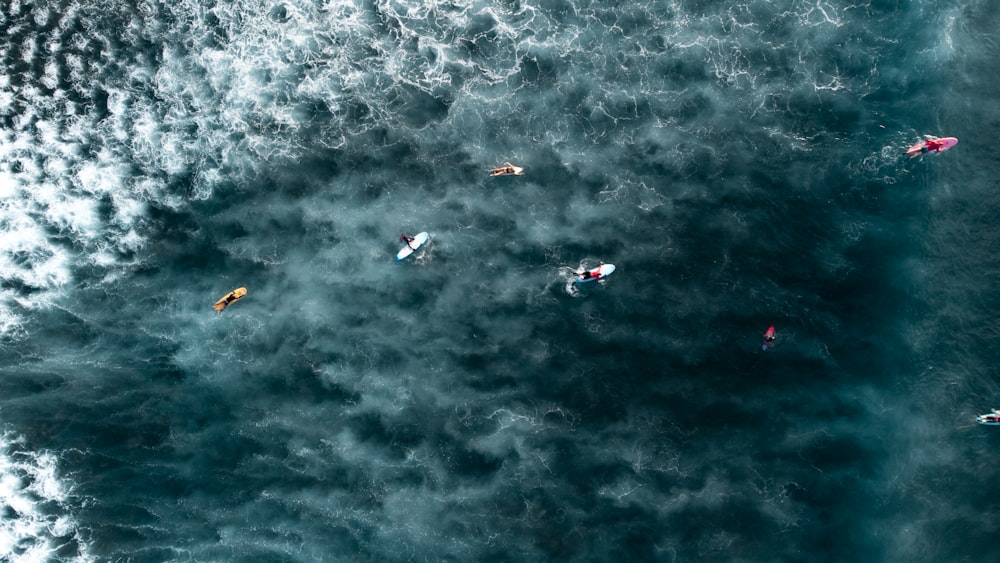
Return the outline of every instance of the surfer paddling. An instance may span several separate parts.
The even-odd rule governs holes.
[[[586,270],[577,273],[581,281],[594,280],[599,281],[601,277],[600,269],[605,264],[601,261],[597,269],[591,270]]]
[[[417,249],[411,243],[416,239],[405,234],[401,234],[400,237],[400,241],[404,242],[406,245],[412,249]]]
[[[910,147],[906,152],[911,158],[931,152],[935,153],[939,153],[949,149],[958,143],[958,139],[953,137],[940,138],[936,137],[930,137]]]
[[[572,270],[575,276],[574,283],[583,283],[592,281],[603,282],[604,279],[615,271],[615,266],[611,264],[606,264],[601,261],[598,267],[590,270],[585,269],[579,270]]]
[[[234,290],[219,300],[213,305],[213,309],[220,313],[231,304],[245,296],[247,292],[246,288],[242,287]]]
[[[765,351],[769,350],[774,344],[776,337],[776,332],[775,328],[772,324],[763,335],[763,339],[762,348]]]
[[[992,413],[977,416],[977,423],[987,425],[1000,425],[1000,410],[994,409]]]
[[[503,166],[492,168],[489,172],[490,176],[517,175],[523,175],[524,173],[523,168],[515,166],[509,162],[505,162]]]

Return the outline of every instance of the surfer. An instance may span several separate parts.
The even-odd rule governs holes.
[[[977,421],[981,424],[990,424],[995,425],[1000,424],[1000,410],[994,409],[992,413],[988,414],[982,415],[977,416]]]
[[[774,326],[772,324],[763,335],[763,343],[762,347],[765,352],[772,347],[776,338],[776,331]]]
[[[578,274],[581,280],[595,279],[595,280],[599,281],[600,277],[600,268],[605,264],[601,261],[598,267],[592,271],[588,270],[584,270],[583,272]]]
[[[404,260],[415,253],[420,248],[429,240],[429,234],[426,232],[421,232],[412,237],[404,233],[400,235],[399,240],[406,244],[396,253],[396,260],[399,261]]]
[[[934,152],[940,152],[944,150],[944,146],[942,142],[935,138],[925,140],[924,146],[921,150],[921,153]]]
[[[914,145],[907,150],[907,154],[912,158],[918,156],[931,152],[936,153],[940,153],[954,146],[958,143],[958,139],[953,137],[942,138],[936,137],[927,137],[924,141]]]
[[[245,296],[247,292],[246,288],[241,287],[234,290],[218,301],[213,306],[213,308],[220,313],[231,304]]]
[[[503,166],[490,169],[490,176],[515,175],[523,175],[524,173],[523,168],[515,166],[509,162],[505,162]]]

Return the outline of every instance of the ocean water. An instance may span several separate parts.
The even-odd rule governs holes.
[[[0,454],[0,559],[14,561],[998,561],[998,432],[973,424],[975,415],[1000,406],[998,171],[1000,18],[989,1],[868,0],[412,1],[0,0]],[[946,153],[907,160],[901,153],[925,135],[956,136],[961,143]],[[618,267],[603,283],[574,286],[571,271],[603,261]],[[399,234],[424,231],[432,240],[407,262],[395,262]],[[249,295],[219,315],[210,305],[240,285]],[[525,176],[489,178],[487,170],[508,160],[525,168]],[[774,323],[779,337],[771,351],[761,351],[761,333]]]

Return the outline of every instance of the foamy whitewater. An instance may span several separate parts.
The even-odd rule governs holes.
[[[975,415],[1000,406],[996,226],[1000,217],[997,85],[1000,20],[990,2],[780,0],[609,2],[566,1],[164,2],[0,0],[0,478],[0,561],[997,561],[998,431],[974,424]],[[906,160],[904,149],[928,135],[959,137],[959,144],[945,153]],[[574,284],[572,271],[605,261],[618,269],[603,283]],[[401,232],[431,237],[407,262],[394,261]],[[219,315],[210,305],[239,286],[249,294]],[[487,170],[508,161],[524,167],[525,176],[490,178]],[[772,350],[761,350],[761,333],[773,323],[779,336]]]

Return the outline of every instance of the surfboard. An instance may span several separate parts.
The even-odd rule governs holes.
[[[996,425],[1000,426],[1000,410],[994,410],[993,413],[984,415],[977,415],[977,423],[985,425]]]
[[[523,175],[523,167],[511,166],[514,172],[506,172],[501,169],[495,169],[491,172],[491,176],[519,175]]]
[[[763,335],[762,349],[765,351],[769,350],[774,344],[774,339],[776,335],[776,331],[774,325],[771,325]]]
[[[503,166],[490,169],[490,176],[520,175],[524,174],[523,168],[514,165],[509,162],[505,162]]]
[[[429,240],[429,234],[426,232],[421,232],[414,237],[414,240],[400,250],[396,256],[396,260],[400,261],[405,259],[411,255],[425,243]]]
[[[602,279],[612,274],[616,269],[615,265],[611,264],[604,264],[596,268],[589,271],[592,275],[596,273],[597,277],[590,277],[584,278],[578,275],[574,281],[577,283],[585,283]]]
[[[247,294],[247,289],[244,287],[239,287],[220,299],[213,305],[213,309],[220,312],[228,306],[243,297]]]
[[[942,152],[958,144],[958,139],[953,137],[945,137],[947,138],[932,139],[940,143],[941,149],[933,152]],[[922,141],[910,147],[906,152],[907,155],[914,156],[925,153],[926,141]]]

